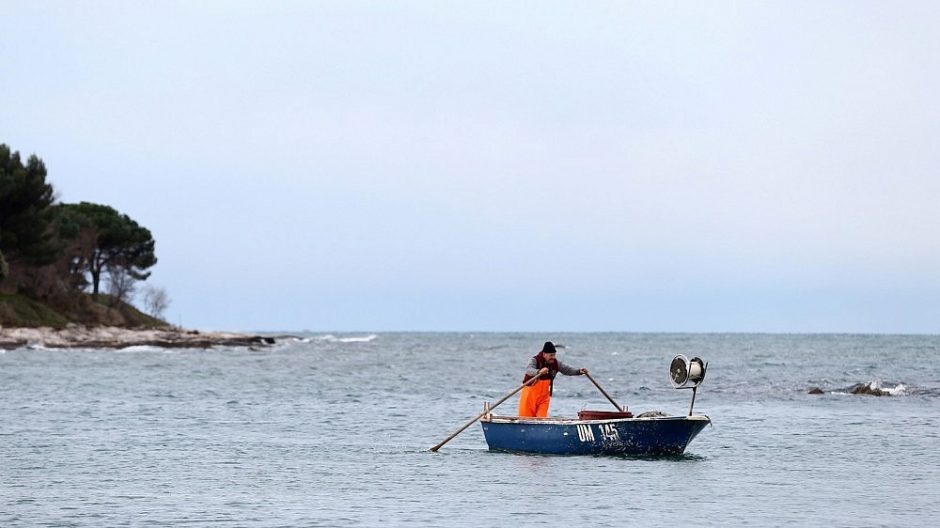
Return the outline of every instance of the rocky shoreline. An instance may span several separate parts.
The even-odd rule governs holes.
[[[268,346],[275,343],[274,337],[228,332],[207,332],[169,327],[149,329],[132,329],[116,327],[90,327],[71,325],[63,330],[45,327],[35,328],[0,328],[0,349],[9,350],[26,347],[65,348],[100,348],[121,349],[134,346],[151,346],[165,348],[207,348],[215,346],[246,347]]]

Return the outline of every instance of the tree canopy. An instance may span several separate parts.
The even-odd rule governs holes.
[[[35,155],[30,155],[24,166],[18,152],[13,152],[6,144],[0,144],[0,251],[4,252],[11,262],[22,259],[33,264],[42,264],[51,262],[56,253],[51,234],[48,229],[51,218],[51,207],[55,199],[52,185],[46,181],[47,170],[44,163]]]
[[[87,219],[94,231],[94,243],[87,247],[82,254],[78,255],[77,269],[88,271],[92,278],[92,293],[98,295],[102,272],[109,270],[115,271],[120,270],[136,280],[145,280],[151,273],[144,271],[156,264],[155,243],[149,230],[141,226],[127,215],[120,213],[110,206],[85,202],[77,204],[64,204],[60,206],[61,212],[69,221],[62,224],[62,230],[74,229],[69,224],[78,223],[77,218]]]
[[[0,143],[0,289],[9,293],[23,293],[33,297],[66,296],[80,293],[90,286],[94,296],[99,293],[102,274],[109,274],[113,286],[120,280],[126,285],[138,280],[146,280],[150,274],[149,269],[156,264],[155,242],[150,231],[128,216],[107,205],[85,202],[74,204],[57,203],[53,187],[46,179],[47,171],[42,159],[32,154],[24,164],[19,153]]]

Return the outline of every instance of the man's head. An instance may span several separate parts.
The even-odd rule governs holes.
[[[554,345],[551,341],[546,341],[543,346],[541,352],[546,358],[550,360],[555,358],[556,353],[556,349]]]

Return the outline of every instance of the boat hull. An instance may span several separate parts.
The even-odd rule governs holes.
[[[490,450],[510,452],[567,455],[673,455],[682,454],[692,440],[711,421],[707,416],[610,419],[606,420],[577,420],[573,419],[501,417],[492,416],[480,421]]]

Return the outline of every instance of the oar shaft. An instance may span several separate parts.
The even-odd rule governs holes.
[[[480,414],[468,422],[447,438],[438,444],[429,449],[434,452],[458,435],[493,409],[507,400],[528,385],[532,384],[539,379],[538,375],[518,387],[511,392],[507,394],[497,402],[489,407],[489,409]]]
[[[598,389],[619,411],[625,410],[613,400],[613,399],[598,383],[589,373],[585,372],[585,374],[588,378]]]

